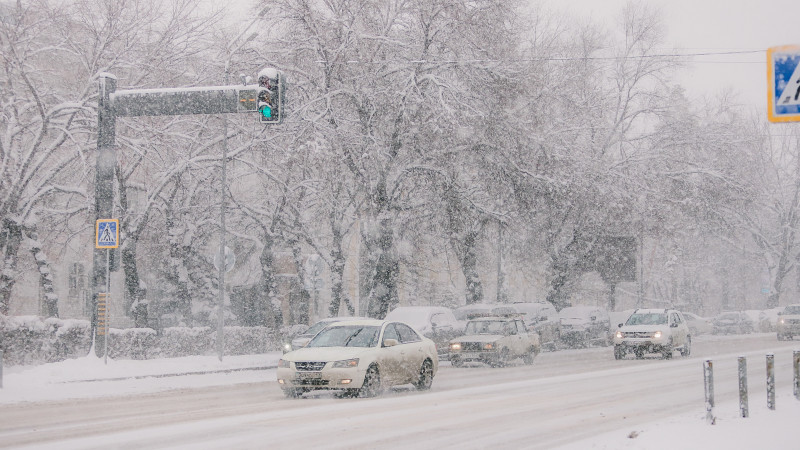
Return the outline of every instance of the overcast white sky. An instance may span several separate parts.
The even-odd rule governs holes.
[[[686,87],[691,98],[716,95],[723,89],[728,87],[738,92],[741,102],[756,107],[766,115],[767,76],[766,67],[766,48],[800,43],[800,3],[796,0],[646,0],[642,2],[660,9],[667,31],[666,48],[675,47],[689,53],[744,51],[760,50],[756,53],[722,56],[698,56],[678,80]],[[542,0],[553,8],[567,8],[578,14],[612,24],[628,0]]]

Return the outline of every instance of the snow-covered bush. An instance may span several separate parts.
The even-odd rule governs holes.
[[[91,345],[90,323],[86,320],[63,320],[55,318],[44,319],[36,316],[0,316],[0,349],[4,354],[4,363],[8,365],[31,365],[59,361],[69,358],[83,356],[89,352]],[[109,329],[108,350],[109,357],[116,359],[147,359],[215,354],[216,350],[216,328],[206,327],[175,327],[164,329],[160,337],[152,328]],[[278,350],[280,339],[267,327],[236,327],[225,327],[225,355],[255,354]],[[95,345],[102,352],[103,340]]]

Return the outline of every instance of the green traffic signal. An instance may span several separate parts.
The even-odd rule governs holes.
[[[263,105],[259,110],[262,115],[263,118],[272,118],[272,108],[268,105]]]

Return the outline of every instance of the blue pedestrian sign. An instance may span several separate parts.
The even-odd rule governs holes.
[[[789,122],[800,121],[800,45],[788,45],[786,46],[772,47],[767,50],[768,90],[768,117],[771,122]]]
[[[96,248],[101,249],[106,248],[104,249],[117,248],[119,245],[119,224],[118,219],[98,219],[96,223]]]

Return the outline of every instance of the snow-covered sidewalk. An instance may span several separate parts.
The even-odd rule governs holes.
[[[154,392],[173,389],[266,381],[274,381],[274,369],[282,353],[273,352],[259,355],[224,356],[221,362],[217,356],[198,356],[145,360],[106,360],[93,356],[34,366],[20,366],[4,367],[2,385],[0,392],[0,404],[61,400],[77,398],[110,396]]]

